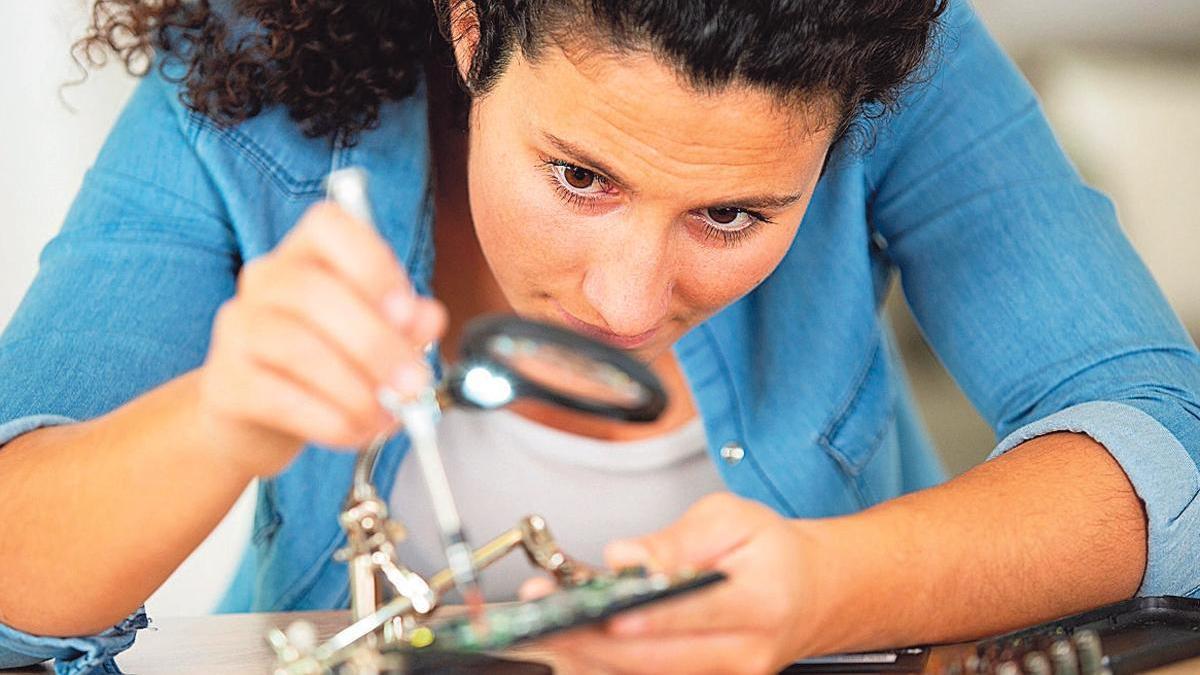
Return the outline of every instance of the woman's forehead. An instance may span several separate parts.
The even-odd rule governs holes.
[[[734,182],[741,175],[750,180],[777,182],[783,190],[819,171],[837,121],[819,113],[834,106],[781,104],[777,96],[750,86],[731,85],[719,91],[699,91],[649,54],[591,52],[581,56],[548,47],[532,62],[516,57],[492,94],[500,105],[509,105],[521,111],[511,119],[526,127],[527,137],[539,144],[553,139],[583,150],[612,166],[614,172],[645,178],[663,177],[693,181],[710,178]]]

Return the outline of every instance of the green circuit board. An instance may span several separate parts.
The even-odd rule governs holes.
[[[635,568],[612,575],[601,576],[574,587],[565,588],[539,599],[486,608],[482,621],[474,622],[465,616],[436,620],[413,632],[405,649],[467,652],[496,651],[530,640],[572,628],[601,621],[620,612],[700,589],[726,579],[722,572],[686,573],[672,576],[648,573],[644,569]]]

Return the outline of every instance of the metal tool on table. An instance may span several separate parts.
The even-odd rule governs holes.
[[[339,520],[347,536],[347,546],[336,554],[349,565],[352,624],[323,643],[318,644],[313,627],[298,621],[285,631],[274,630],[267,636],[278,657],[277,674],[314,674],[341,671],[354,673],[392,672],[392,665],[381,666],[384,652],[395,647],[406,649],[425,646],[434,637],[417,622],[431,614],[450,590],[457,587],[468,602],[477,605],[473,619],[466,628],[477,642],[487,641],[488,619],[479,610],[477,573],[519,547],[534,566],[551,573],[564,589],[609,579],[591,595],[605,594],[606,612],[710,583],[720,575],[697,578],[695,575],[677,582],[650,576],[617,584],[613,576],[578,562],[561,550],[544,521],[535,514],[472,552],[466,538],[440,457],[435,428],[443,408],[455,405],[488,411],[520,399],[534,399],[583,412],[627,421],[654,421],[666,407],[666,395],[657,378],[642,364],[619,350],[557,327],[508,316],[483,318],[467,326],[460,350],[460,362],[449,367],[440,381],[412,400],[402,400],[395,392],[382,391],[379,399],[409,435],[426,483],[445,547],[448,568],[427,580],[401,563],[394,544],[405,536],[404,527],[390,513],[371,480],[377,457],[388,439],[380,436],[357,456],[352,485]],[[355,168],[336,172],[329,179],[329,195],[360,220],[372,222],[364,174]],[[586,592],[571,602],[595,601]],[[385,662],[394,665],[397,651],[392,649]],[[551,612],[567,606],[548,606]]]
[[[1175,662],[1200,656],[1200,599],[1174,596],[1151,596],[1134,598],[977,642],[974,651],[946,664],[942,675],[997,675],[1004,673],[1027,675],[1123,675],[1142,672]]]

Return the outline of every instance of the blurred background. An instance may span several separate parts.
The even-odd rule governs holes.
[[[978,11],[1033,84],[1062,143],[1087,179],[1114,199],[1124,227],[1194,337],[1200,335],[1200,211],[1200,1],[1056,0],[977,0]],[[60,88],[81,75],[69,55],[69,44],[85,30],[87,12],[85,0],[0,1],[0,70],[5,87],[0,113],[0,179],[5,189],[5,221],[0,228],[0,330],[7,322],[36,271],[38,252],[58,227],[83,176],[134,83],[116,65],[94,73],[80,86]],[[958,474],[983,459],[996,441],[924,344],[896,291],[888,304],[925,419],[948,469]],[[208,613],[229,578],[248,535],[252,503],[246,494],[223,524],[147,604],[152,616]]]

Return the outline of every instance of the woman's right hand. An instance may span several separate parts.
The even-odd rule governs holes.
[[[402,395],[412,394],[428,384],[429,374],[422,347],[443,335],[447,313],[439,301],[416,296],[404,271],[386,242],[367,224],[357,220],[330,202],[312,206],[274,251],[244,266],[235,296],[220,309],[215,319],[209,354],[199,373],[199,410],[202,426],[214,445],[256,476],[271,475],[283,469],[306,442],[349,448],[360,447],[395,423],[378,402],[377,391],[386,385]]]

